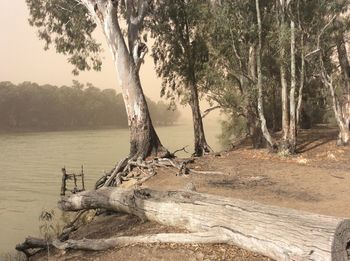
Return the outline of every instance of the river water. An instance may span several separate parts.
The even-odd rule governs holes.
[[[104,170],[108,171],[123,157],[127,156],[129,148],[129,133],[127,129],[110,129],[106,130],[97,130],[77,131],[0,134],[0,253],[12,251],[16,243],[22,242],[27,235],[39,236],[39,214],[44,210],[54,209],[60,193],[61,177],[61,167],[66,166],[68,172],[79,172],[82,164],[84,165],[86,184],[87,189],[92,188],[96,179],[102,175]],[[188,150],[192,151],[193,136],[192,128],[190,124],[156,128],[164,145],[171,151],[189,145]],[[207,123],[205,127],[208,142],[214,150],[219,150],[220,146],[216,137],[220,132],[220,124],[212,123]]]

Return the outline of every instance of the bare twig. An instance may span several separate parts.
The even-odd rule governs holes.
[[[185,146],[183,148],[175,150],[173,153],[171,153],[172,156],[175,156],[176,153],[182,151],[183,151],[188,154],[190,153],[185,149],[189,146],[187,145]]]
[[[218,105],[213,107],[212,107],[205,110],[202,114],[202,118],[205,118],[211,111],[222,108],[220,105]]]

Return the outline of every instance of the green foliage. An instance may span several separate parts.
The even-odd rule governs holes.
[[[203,21],[208,18],[208,2],[195,0],[187,1],[175,0],[173,1],[155,1],[153,6],[151,15],[147,22],[147,28],[152,31],[152,36],[155,41],[152,50],[152,55],[155,63],[157,75],[163,79],[162,86],[161,95],[171,99],[175,94],[184,98],[184,103],[188,98],[188,93],[187,88],[189,84],[197,85],[202,81],[203,75],[203,69],[208,59],[208,51],[205,36],[200,28],[204,26]]]
[[[92,34],[96,27],[96,25],[88,13],[87,9],[78,1],[56,0],[26,0],[30,13],[29,23],[38,29],[38,37],[45,42],[45,49],[49,48],[53,45],[57,52],[68,56],[68,61],[74,66],[73,73],[77,75],[79,71],[89,70],[92,69],[97,70],[101,70],[101,62],[99,55],[101,49],[100,45],[93,39]]]
[[[9,82],[0,82],[0,130],[52,130],[94,128],[106,126],[123,127],[127,127],[127,117],[122,95],[117,93],[112,89],[107,89],[101,90],[95,87],[91,84],[84,85],[75,81],[71,87],[66,86],[58,87],[50,85],[39,85],[34,83],[26,82],[16,85]],[[151,113],[154,117],[153,121],[156,124],[168,125],[176,121],[179,116],[179,112],[174,112],[167,110],[166,106],[162,103],[156,104],[150,100]]]
[[[243,117],[237,117],[233,116],[228,118],[227,119],[220,122],[221,124],[221,129],[222,129],[221,133],[218,137],[219,140],[221,145],[224,149],[230,149],[230,145],[236,141],[246,136],[248,132],[246,119]]]

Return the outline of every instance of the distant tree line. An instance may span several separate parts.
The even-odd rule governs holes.
[[[47,130],[80,129],[95,128],[107,126],[124,128],[128,126],[127,117],[122,95],[117,93],[112,89],[107,89],[101,90],[88,83],[86,86],[74,80],[72,86],[65,86],[59,87],[47,84],[45,85],[39,85],[36,83],[26,82],[16,85],[10,82],[0,82],[0,130]],[[153,120],[156,125],[170,125],[177,121],[180,112],[168,109],[168,105],[163,102],[154,102],[148,98],[149,109]]]

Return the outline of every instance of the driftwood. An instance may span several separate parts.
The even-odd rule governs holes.
[[[69,190],[73,193],[75,193],[80,192],[85,190],[84,174],[84,170],[82,165],[81,169],[81,173],[79,174],[71,173],[73,174],[68,174],[65,167],[61,169],[62,173],[61,195],[62,196],[64,196],[66,192],[67,190],[68,192],[67,185],[67,180],[73,180],[74,184],[74,188],[71,190]],[[81,182],[82,188],[80,189],[78,188],[77,183],[77,178],[79,177],[81,178]]]
[[[186,243],[224,243],[233,244],[248,250],[259,253],[277,260],[332,260],[339,261],[348,260],[348,253],[350,237],[350,220],[346,219],[331,217],[283,208],[265,205],[257,203],[188,191],[169,191],[163,192],[146,189],[140,189],[103,188],[96,191],[88,191],[62,198],[58,206],[64,211],[76,211],[87,209],[101,208],[133,214],[143,219],[153,220],[162,224],[173,226],[187,230],[192,233],[150,235],[134,237],[124,237],[96,240],[69,240],[65,242],[55,242],[56,247],[63,249],[104,249],[114,247],[120,244],[137,243],[167,242]]]

